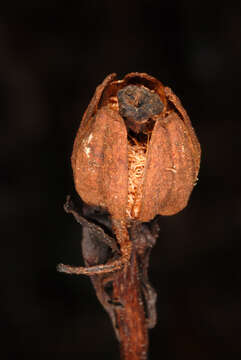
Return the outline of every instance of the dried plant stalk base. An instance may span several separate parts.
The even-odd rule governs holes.
[[[94,275],[89,274],[99,300],[109,315],[117,338],[119,341],[121,349],[122,359],[129,360],[143,360],[147,359],[148,342],[148,329],[154,327],[156,322],[156,311],[155,307],[156,299],[156,293],[149,282],[148,275],[148,270],[150,251],[155,244],[159,229],[157,222],[154,222],[148,225],[144,224],[132,225],[129,230],[132,244],[132,254],[130,262],[121,271],[109,273],[100,272]],[[68,196],[64,207],[66,212],[72,214],[78,223],[83,226],[82,249],[83,256],[86,268],[80,267],[81,271],[85,269],[102,268],[102,264],[112,260],[120,253],[116,245],[116,240],[105,233],[102,228],[91,221],[92,219],[98,222],[98,216],[94,215],[94,211],[89,207],[85,205],[83,210],[84,213],[88,214],[88,219],[84,218],[75,208],[73,203]],[[69,266],[62,265],[59,269],[72,274],[79,274],[78,268]],[[111,225],[110,221],[105,221],[105,224]]]

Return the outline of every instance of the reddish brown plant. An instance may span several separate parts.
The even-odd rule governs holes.
[[[156,294],[149,282],[147,273],[150,251],[154,245],[158,234],[158,226],[142,223],[151,221],[156,215],[172,215],[182,210],[187,204],[190,195],[197,180],[200,160],[200,147],[189,118],[180,101],[168,87],[164,87],[160,81],[144,73],[130,73],[121,80],[116,80],[116,74],[109,75],[97,89],[84,115],[75,140],[71,159],[76,190],[83,201],[92,209],[97,206],[109,212],[112,230],[117,240],[107,235],[100,226],[90,222],[78,214],[70,200],[65,204],[65,211],[73,214],[75,218],[83,227],[82,249],[86,267],[76,267],[60,264],[58,270],[69,273],[90,275],[98,298],[110,316],[117,336],[120,342],[122,358],[126,360],[143,360],[147,358],[148,340],[148,328],[154,327],[156,320],[155,304]],[[109,256],[111,248],[113,255]]]
[[[105,208],[110,214],[115,235],[120,247],[121,254],[120,258],[103,265],[87,268],[73,268],[61,265],[61,269],[67,272],[92,275],[96,273],[111,272],[119,269],[130,261],[131,251],[131,243],[128,233],[128,228],[136,222],[148,222],[157,215],[173,215],[180,211],[186,206],[193,187],[197,181],[200,159],[200,146],[193,129],[189,118],[179,99],[175,95],[170,88],[164,87],[160,81],[145,73],[129,73],[121,80],[116,80],[116,74],[110,74],[97,89],[83,117],[80,127],[76,136],[71,160],[76,190],[85,203]]]

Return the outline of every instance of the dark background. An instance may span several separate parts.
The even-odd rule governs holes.
[[[74,137],[82,115],[96,87],[108,73],[116,72],[120,78],[130,71],[147,72],[171,87],[181,99],[191,118],[202,147],[202,162],[198,185],[194,189],[188,207],[178,215],[160,218],[161,229],[159,239],[151,257],[150,278],[158,293],[158,324],[150,333],[150,359],[224,359],[241,358],[241,261],[240,144],[240,70],[241,54],[240,45],[241,31],[239,9],[229,2],[183,0],[179,1],[79,1],[75,7],[66,3],[62,6],[53,1],[32,2],[23,0],[17,3],[8,2],[0,17],[0,88],[1,186],[0,191],[2,223],[1,252],[1,359],[28,359],[45,357],[75,359],[119,359],[118,348],[109,319],[97,300],[88,278],[56,273],[56,263],[82,264],[80,250],[81,228],[62,210],[66,195],[74,193],[70,158]]]

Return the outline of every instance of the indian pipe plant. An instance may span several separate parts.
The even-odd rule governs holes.
[[[200,162],[200,146],[189,118],[179,99],[169,87],[165,87],[159,80],[145,73],[128,73],[122,80],[116,80],[116,74],[109,74],[97,88],[94,95],[85,112],[75,139],[71,160],[76,191],[84,202],[81,215],[75,208],[69,196],[65,205],[65,211],[73,214],[76,220],[83,226],[82,251],[86,267],[76,267],[60,264],[57,270],[68,273],[89,275],[95,288],[98,298],[110,316],[117,337],[120,343],[121,358],[127,360],[147,359],[148,341],[148,328],[152,328],[156,321],[156,312],[155,308],[156,294],[149,282],[147,273],[150,252],[158,236],[158,215],[173,215],[185,208],[197,179]],[[112,237],[103,230],[108,228]]]

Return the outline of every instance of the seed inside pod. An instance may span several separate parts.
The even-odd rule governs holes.
[[[122,89],[117,92],[117,96],[119,105],[119,112],[121,116],[126,120],[127,126],[137,133],[144,130],[144,126],[152,116],[159,114],[163,109],[163,104],[158,94],[143,86],[129,85]]]
[[[163,104],[158,94],[143,86],[129,85],[117,92],[118,103],[119,107],[119,113],[125,120],[128,130],[128,197],[126,213],[128,219],[133,219],[138,218],[141,204],[142,194],[142,186],[144,178],[144,173],[148,143],[154,123],[152,117],[162,112],[163,108]]]
[[[133,144],[131,139],[128,139],[128,196],[126,212],[127,218],[131,220],[138,217],[141,204],[142,192],[142,188],[146,158],[147,142],[142,143],[137,141]]]

